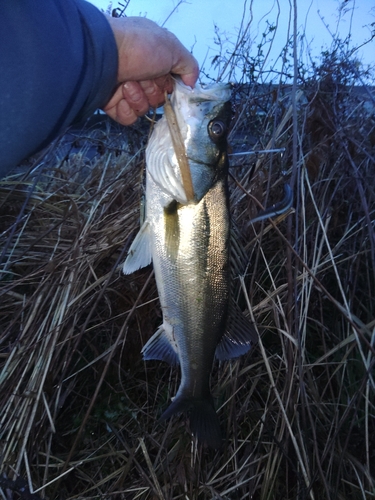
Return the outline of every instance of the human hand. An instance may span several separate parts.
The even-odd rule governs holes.
[[[186,85],[193,87],[197,81],[199,70],[197,61],[172,33],[160,27],[150,20],[142,17],[133,17],[117,18],[107,17],[114,34],[118,50],[119,59],[118,66],[118,87],[110,100],[103,109],[113,119],[124,125],[129,125],[135,122],[138,117],[144,115],[150,107],[157,107],[164,103],[164,92],[173,92],[173,82],[171,74],[179,75]]]

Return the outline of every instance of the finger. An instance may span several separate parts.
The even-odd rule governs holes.
[[[123,85],[122,89],[123,97],[126,101],[130,107],[138,116],[142,116],[148,111],[149,107],[149,103],[148,99],[139,82],[132,81],[128,81]]]
[[[185,66],[183,61],[180,61],[176,66],[172,67],[171,72],[173,74],[179,75],[185,85],[189,86],[192,88],[194,87],[198,79],[199,72],[199,68],[198,64],[194,65],[189,64]],[[195,59],[194,60],[196,63]]]
[[[131,125],[136,122],[138,118],[138,114],[131,108],[128,102],[124,99],[123,99],[117,104],[116,109],[116,115],[115,120],[121,124],[126,126]]]
[[[106,112],[111,109],[115,108],[115,107],[122,98],[123,100],[122,88],[121,84],[120,87],[119,85],[109,101],[108,102],[103,108],[104,111]]]
[[[165,83],[168,79],[163,78],[161,84],[158,83],[157,80],[147,80],[139,82],[141,87],[145,94],[147,99],[150,106],[156,108],[164,103],[164,94],[165,90],[170,91],[172,90],[173,86]]]
[[[181,74],[181,78],[184,84],[191,87],[193,89],[197,81],[199,72],[199,68],[197,72],[196,72],[184,74]]]
[[[173,64],[170,70],[172,74],[176,74],[180,76],[183,82],[190,87],[194,87],[199,75],[199,66],[197,61],[194,57],[181,43],[171,32],[170,35],[174,41],[174,59]]]
[[[173,79],[170,73],[166,75],[162,76],[154,79],[155,84],[158,86],[164,98],[164,92],[167,91],[167,93],[171,93],[173,90],[174,86]]]
[[[119,123],[126,126],[133,124],[137,120],[138,116],[136,113],[129,105],[122,95],[122,85],[115,93],[111,100],[109,102],[103,109],[108,116]]]

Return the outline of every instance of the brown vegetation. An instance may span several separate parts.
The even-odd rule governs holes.
[[[177,372],[162,362],[143,362],[139,350],[159,325],[161,317],[151,268],[143,270],[132,276],[123,276],[119,267],[138,227],[146,133],[96,129],[82,132],[78,140],[96,154],[92,159],[56,144],[30,172],[11,175],[0,183],[0,219],[2,262],[0,288],[0,414],[1,498],[235,499],[363,499],[375,497],[375,394],[374,371],[375,347],[375,176],[374,125],[368,105],[374,110],[374,94],[358,93],[356,74],[345,80],[352,67],[342,65],[347,59],[326,57],[315,76],[300,81],[297,88],[285,93],[280,85],[255,95],[255,87],[238,87],[232,143],[239,149],[238,134],[255,136],[256,149],[284,149],[284,153],[260,154],[231,162],[231,200],[233,217],[248,255],[247,267],[238,279],[239,302],[261,331],[259,347],[241,359],[213,366],[212,389],[226,438],[222,452],[203,449],[188,436],[183,418],[161,424],[156,421],[177,389]],[[282,196],[282,185],[290,180],[295,196],[294,211],[276,222],[249,224],[258,209],[256,201],[268,205]],[[256,112],[261,99],[265,114]]]

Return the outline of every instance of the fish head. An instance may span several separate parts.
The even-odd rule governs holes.
[[[231,116],[231,90],[229,84],[218,83],[207,85],[196,85],[193,89],[183,84],[180,79],[176,79],[171,102],[185,147],[186,155],[188,160],[196,202],[200,201],[217,180],[226,176],[228,167],[227,156],[227,137]],[[180,203],[186,203],[187,201],[181,178],[180,170],[165,115],[157,124],[146,150],[146,159],[148,171],[160,188],[172,198]]]

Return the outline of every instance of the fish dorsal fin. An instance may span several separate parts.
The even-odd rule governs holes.
[[[226,331],[216,349],[215,356],[220,361],[226,360],[238,357],[248,352],[258,341],[258,336],[253,325],[243,314],[235,302],[231,301],[229,311]]]
[[[147,219],[143,224],[140,230],[133,241],[129,249],[127,257],[123,265],[123,274],[130,274],[141,268],[145,267],[151,263],[152,261],[151,235],[150,226]]]
[[[179,361],[177,345],[173,338],[172,331],[172,327],[168,324],[164,323],[148,341],[143,348],[142,352],[144,360],[149,360],[154,359],[164,361],[172,365],[178,365]]]
[[[162,191],[168,194],[172,199],[185,204],[187,200],[181,178],[167,122],[164,116],[156,125],[153,133],[149,141],[146,151],[146,156],[147,172]]]

